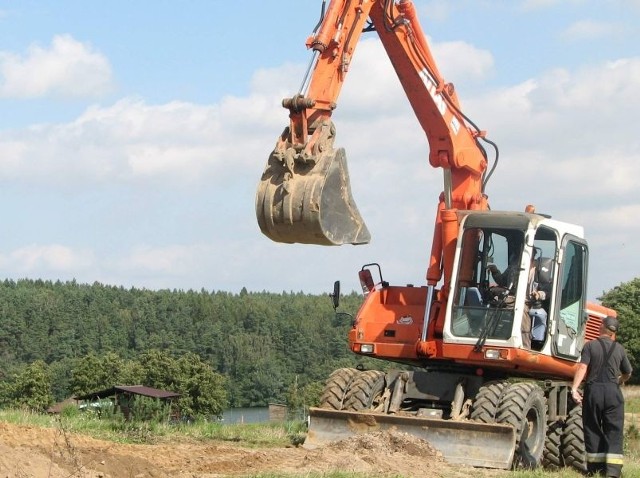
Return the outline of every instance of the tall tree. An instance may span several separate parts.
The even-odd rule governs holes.
[[[81,395],[106,389],[114,386],[120,384],[120,377],[125,364],[118,354],[113,352],[109,352],[101,356],[91,353],[84,357],[79,357],[74,360],[71,382],[71,391],[76,395]]]
[[[228,406],[226,386],[226,381],[224,377],[214,371],[212,367],[202,361],[196,354],[190,353],[182,355],[176,363],[180,372],[176,390],[182,395],[178,402],[182,415],[208,419],[214,417],[220,418],[224,409]]]
[[[616,310],[620,323],[620,328],[617,339],[626,347],[631,364],[636,372],[631,378],[630,383],[640,383],[640,278],[636,278],[628,282],[623,283],[604,293],[600,299],[603,305]]]
[[[6,398],[9,405],[16,407],[25,407],[31,410],[38,411],[44,411],[53,401],[53,396],[51,392],[51,378],[49,372],[48,367],[44,361],[38,360],[26,366],[9,381]]]

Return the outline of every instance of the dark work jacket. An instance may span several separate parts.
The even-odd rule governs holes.
[[[599,338],[588,342],[583,348],[581,358],[581,363],[588,365],[586,380],[586,384],[597,382],[614,383],[618,384],[618,377],[622,374],[630,374],[632,369],[625,350],[623,346],[608,337],[599,337]],[[605,357],[602,346],[599,342],[604,342],[607,355],[613,346],[614,348],[606,365],[601,378],[598,375]]]

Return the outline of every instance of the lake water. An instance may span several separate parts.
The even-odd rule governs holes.
[[[269,407],[252,407],[250,408],[236,408],[225,410],[223,412],[223,422],[226,424],[249,423],[260,423],[269,421]]]

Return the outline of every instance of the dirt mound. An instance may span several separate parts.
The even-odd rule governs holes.
[[[430,443],[422,439],[406,433],[395,431],[380,431],[366,434],[353,436],[337,442],[327,445],[327,449],[338,449],[349,452],[358,453],[364,452],[381,455],[403,453],[411,456],[432,457],[434,461],[444,461],[440,452],[430,445]]]
[[[307,464],[305,468],[311,471],[320,471],[339,470],[357,472],[368,474],[374,473],[378,474],[401,475],[407,477],[421,476],[446,477],[455,476],[453,469],[445,463],[441,453],[434,449],[427,441],[405,433],[394,431],[379,431],[350,437],[327,445],[311,452],[307,456]]]
[[[145,445],[119,444],[59,430],[0,423],[0,478],[65,478],[176,477],[207,478],[237,476],[269,472],[303,474],[312,472],[345,471],[359,472],[369,476],[401,476],[409,478],[428,476],[438,478],[478,476],[483,477],[502,476],[497,470],[481,470],[468,467],[455,467],[444,462],[441,455],[426,441],[401,432],[379,432],[351,437],[313,450],[295,447],[251,449],[215,441],[197,442],[182,440],[169,443]]]

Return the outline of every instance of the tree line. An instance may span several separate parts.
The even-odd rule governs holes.
[[[0,402],[12,403],[24,394],[25,388],[34,376],[48,376],[50,381],[50,401],[60,401],[70,396],[127,384],[141,384],[182,393],[190,389],[185,383],[191,373],[191,387],[205,376],[225,391],[219,398],[219,407],[263,406],[271,402],[285,403],[293,397],[298,399],[306,393],[317,393],[327,376],[336,368],[355,365],[363,360],[350,353],[347,346],[347,332],[351,325],[350,320],[336,317],[328,296],[299,293],[238,292],[129,289],[99,284],[26,280],[0,282],[0,377],[5,385],[0,388]],[[353,293],[342,297],[343,310],[355,313],[362,298]],[[209,392],[192,390],[187,395],[195,397]],[[41,393],[39,403],[46,401],[47,395]]]
[[[25,279],[0,281],[0,404],[23,405],[38,409],[71,396],[122,385],[140,384],[182,393],[180,408],[188,415],[218,416],[225,407],[263,406],[271,402],[298,404],[311,402],[319,396],[324,381],[334,369],[362,364],[378,368],[389,368],[392,364],[356,356],[347,349],[347,333],[352,323],[347,316],[335,315],[328,296],[299,293],[238,292],[128,289],[95,283],[57,282]],[[617,310],[622,324],[619,339],[627,349],[633,366],[640,373],[640,277],[604,293],[600,299],[603,304]],[[362,300],[360,294],[352,293],[342,297],[341,309],[354,315]]]

